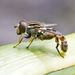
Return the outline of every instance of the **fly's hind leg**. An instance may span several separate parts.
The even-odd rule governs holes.
[[[14,48],[20,44],[22,41],[24,37],[25,39],[25,36],[23,36],[19,41],[19,43],[18,44],[14,46]]]
[[[64,56],[62,56],[58,48],[58,47],[60,44],[59,45],[59,40],[57,36],[55,42],[57,43],[56,48],[60,56],[64,58]]]

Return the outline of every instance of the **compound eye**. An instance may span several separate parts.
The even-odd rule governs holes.
[[[24,33],[25,33],[26,25],[27,24],[23,21],[22,20],[19,24],[19,30],[21,34]]]

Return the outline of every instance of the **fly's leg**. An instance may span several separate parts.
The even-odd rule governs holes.
[[[32,39],[32,35],[29,42],[31,42],[33,38]]]
[[[14,44],[18,43],[21,39],[22,35],[22,33],[18,41],[15,43]]]
[[[30,48],[29,47],[32,43],[35,38],[33,37],[30,43],[26,48]]]
[[[40,34],[40,39],[43,40],[45,39],[43,37],[45,36],[41,35]]]
[[[32,38],[30,44],[25,48],[29,48],[33,41],[37,36],[36,34],[35,37]]]
[[[19,41],[19,43],[18,44],[14,46],[14,48],[20,44],[22,41],[24,37],[25,39],[25,36],[23,36]]]
[[[58,48],[60,44],[59,43],[59,38],[61,41],[62,43],[63,41],[61,39],[63,39],[63,36],[51,34],[46,34],[48,35],[40,35],[40,39],[43,40],[47,39],[51,39],[55,37],[57,39],[55,40],[57,44],[56,47],[56,48],[59,54],[63,59],[65,57],[63,56],[62,56]],[[62,46],[63,44],[64,43],[61,44]]]
[[[58,47],[60,44],[59,45],[59,40],[57,36],[56,39],[57,40],[55,40],[57,44],[56,47],[57,50],[60,56],[64,58],[64,56],[62,56],[58,48]]]

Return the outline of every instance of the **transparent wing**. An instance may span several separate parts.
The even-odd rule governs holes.
[[[45,24],[45,26],[56,26],[58,24]]]
[[[54,28],[48,29],[44,28],[46,29],[42,28],[35,28],[35,30],[39,31],[37,32],[45,33],[46,32],[51,33],[55,35],[64,35],[58,31],[57,32]]]
[[[52,26],[56,26],[58,24],[47,24],[39,22],[33,21],[27,23],[28,28],[43,28],[45,27],[48,28],[46,27],[50,28]]]

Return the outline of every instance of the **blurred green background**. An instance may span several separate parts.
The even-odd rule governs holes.
[[[13,43],[17,41],[19,38],[20,37],[16,35],[16,29],[14,29],[14,25],[18,24],[18,22],[24,19],[24,20],[29,21],[38,21],[48,23],[57,23],[57,27],[56,25],[54,28],[59,31],[63,34],[65,35],[75,32],[75,0],[0,0],[0,46],[7,44]],[[27,39],[22,40],[25,41],[27,41]]]

